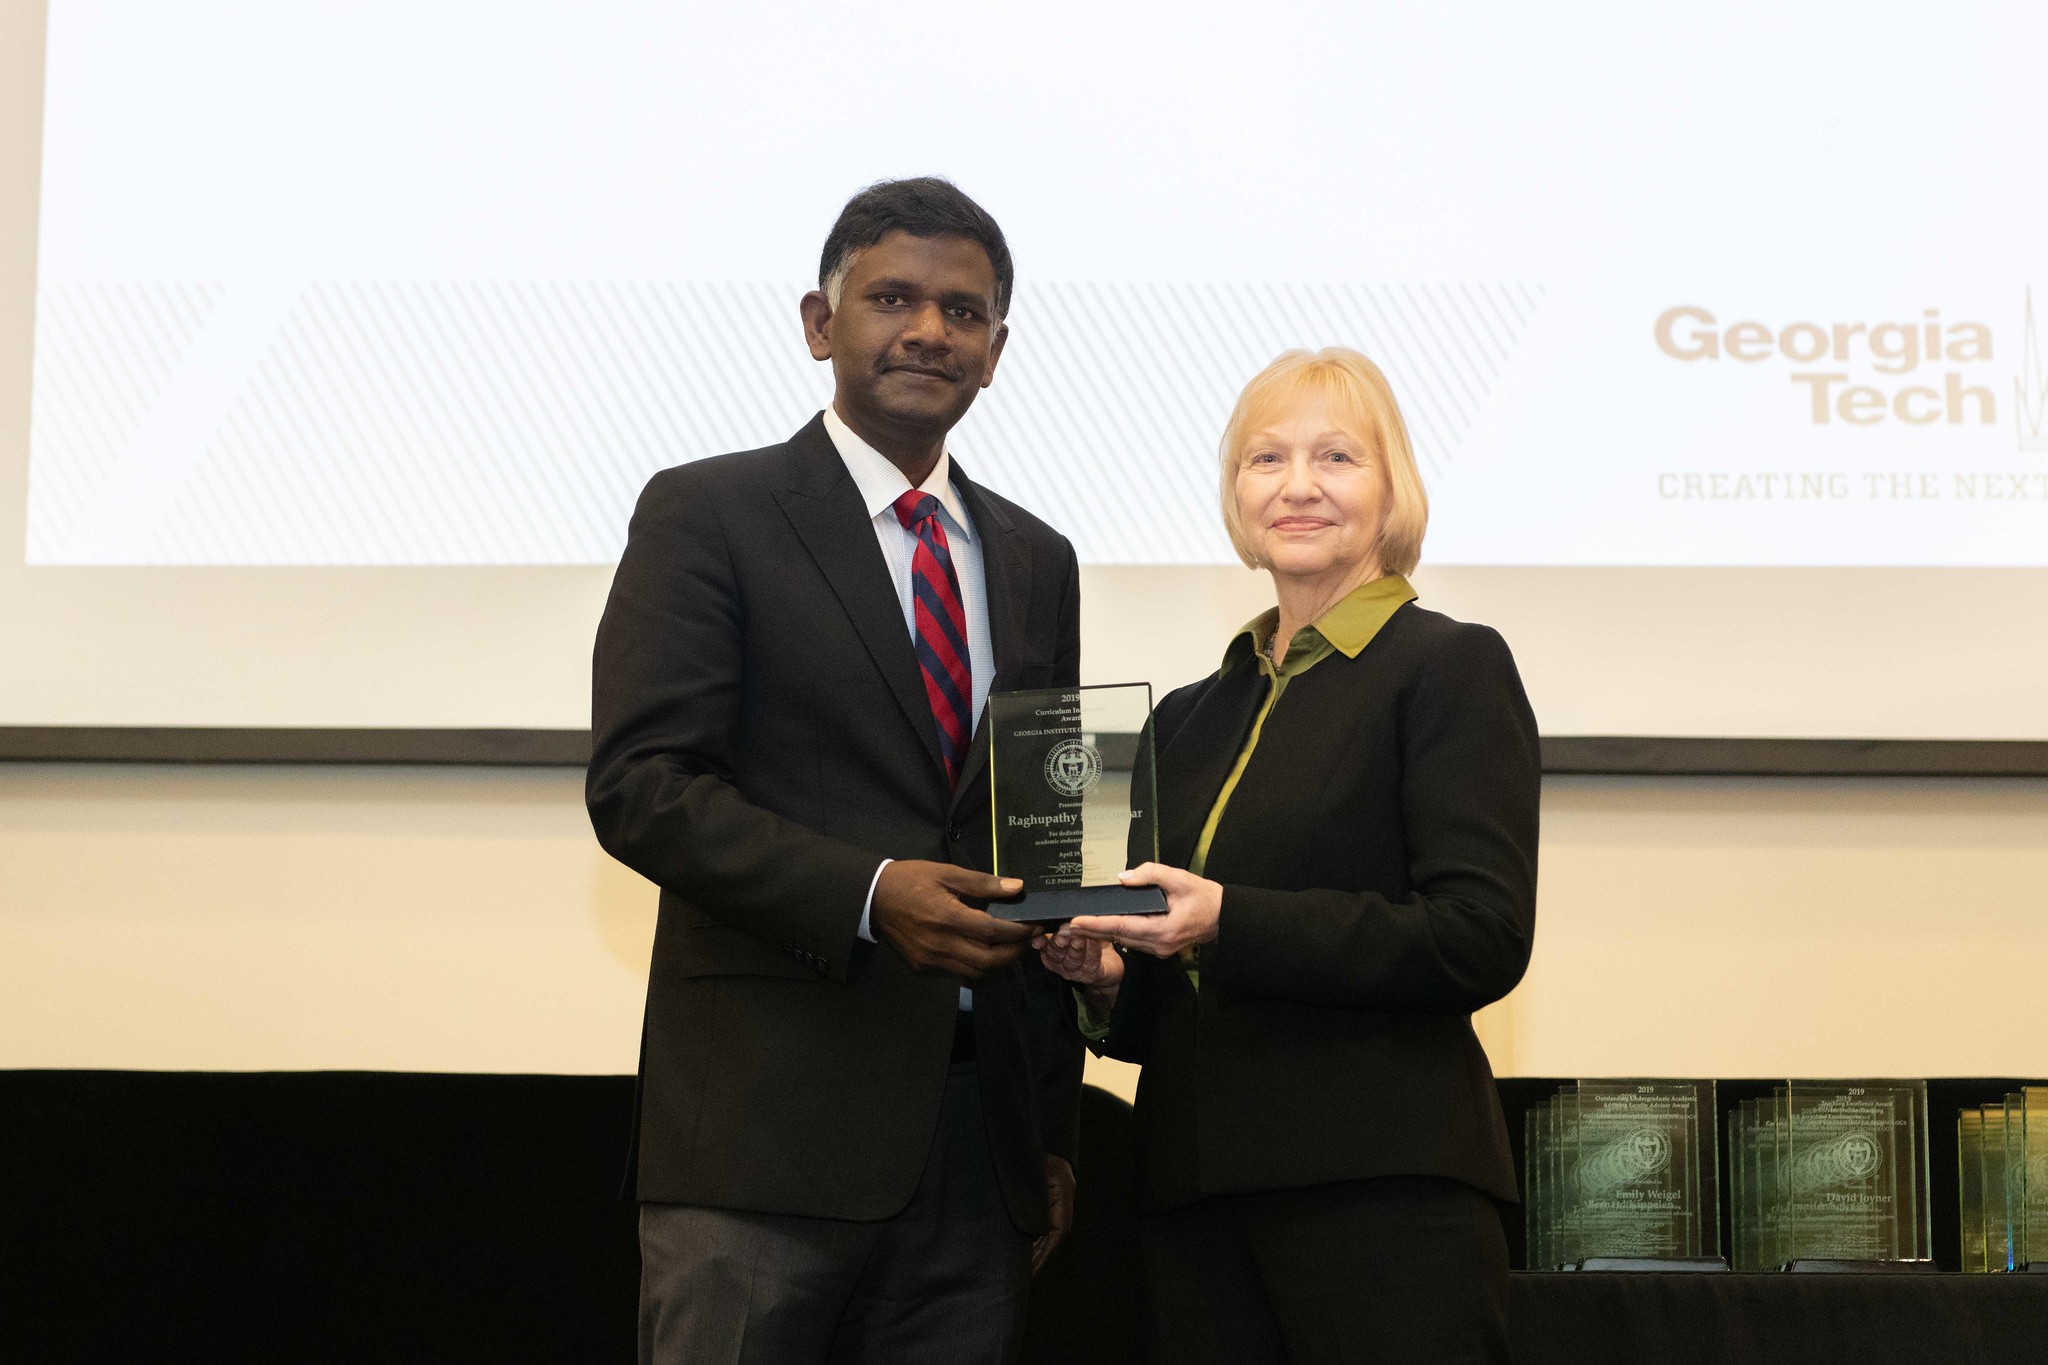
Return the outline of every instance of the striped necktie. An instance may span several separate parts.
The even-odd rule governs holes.
[[[911,576],[914,604],[916,648],[945,763],[949,785],[957,781],[962,760],[972,732],[972,678],[964,608],[945,530],[939,518],[940,505],[936,497],[911,489],[892,504],[900,524],[917,538]]]

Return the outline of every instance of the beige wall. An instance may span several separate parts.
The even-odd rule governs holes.
[[[0,1067],[345,1068],[616,1072],[632,1068],[653,918],[653,889],[607,860],[590,839],[573,771],[193,769],[0,765]],[[2025,978],[2048,962],[2048,783],[1559,780],[1546,791],[1541,927],[1535,964],[1524,986],[1481,1021],[1490,1051],[1504,1074],[2048,1074],[2048,1025]],[[1128,1070],[1099,1066],[1095,1079],[1127,1092]]]

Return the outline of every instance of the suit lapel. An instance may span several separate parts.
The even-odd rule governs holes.
[[[789,486],[777,492],[777,501],[843,607],[923,744],[934,769],[943,774],[943,759],[920,668],[897,594],[858,490],[824,427],[821,414],[792,438],[787,447],[793,467]]]
[[[981,544],[986,601],[995,671],[989,687],[991,693],[1014,687],[1028,616],[1032,571],[1030,550],[1026,540],[1006,514],[966,475],[955,459],[953,473]],[[955,808],[986,772],[988,749],[987,707],[982,708],[951,803]]]
[[[1161,804],[1160,850],[1163,862],[1185,869],[1191,859],[1204,824],[1249,732],[1267,687],[1257,667],[1241,666],[1220,677],[1204,693],[1158,757],[1158,792]]]

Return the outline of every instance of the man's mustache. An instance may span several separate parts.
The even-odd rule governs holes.
[[[892,370],[910,370],[938,375],[951,382],[959,382],[964,376],[964,370],[954,364],[928,359],[912,359],[897,357],[878,360],[876,373],[885,373]]]

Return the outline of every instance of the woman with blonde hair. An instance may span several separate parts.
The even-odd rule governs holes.
[[[1419,608],[1409,582],[1427,526],[1427,501],[1395,398],[1377,366],[1353,350],[1282,354],[1244,388],[1222,438],[1222,517],[1241,559],[1271,576],[1277,604],[1231,638],[1215,675],[1165,696],[1155,714],[1161,859],[1124,874],[1166,892],[1165,915],[1081,917],[1037,942],[1046,965],[1075,984],[1083,1028],[1100,1052],[1144,1066],[1137,1102],[1140,1160],[1150,1206],[1143,1247],[1159,1358],[1177,1363],[1506,1361],[1506,1246],[1495,1202],[1517,1197],[1505,1123],[1470,1014],[1507,994],[1526,970],[1533,935],[1540,772],[1536,726],[1508,649],[1496,632]]]

